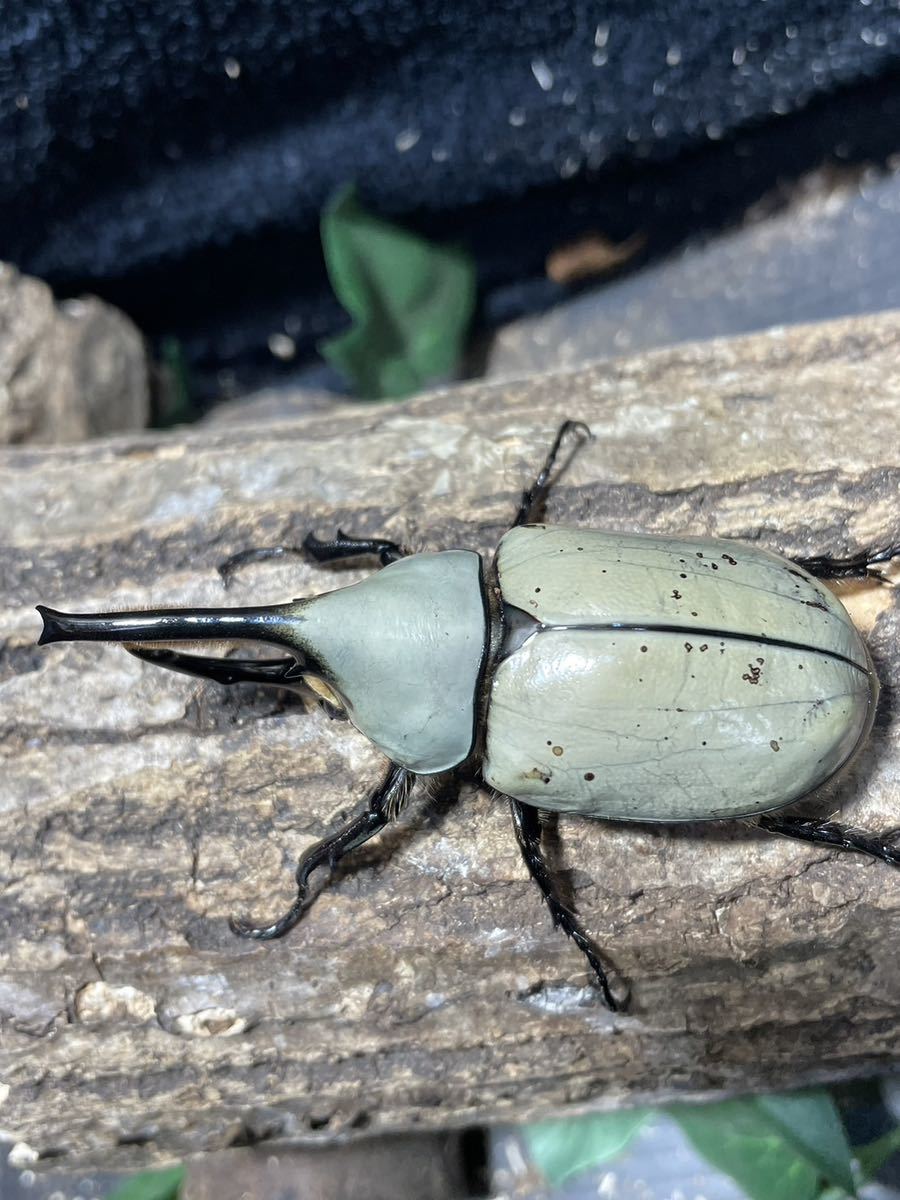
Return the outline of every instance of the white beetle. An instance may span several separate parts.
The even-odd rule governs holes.
[[[45,621],[41,642],[83,639],[128,643],[240,639],[286,647],[289,656],[275,659],[210,659],[159,648],[131,651],[147,661],[226,684],[246,681],[292,688],[307,686],[341,712],[391,760],[390,770],[361,815],[302,855],[297,871],[298,897],[284,917],[265,927],[232,921],[239,935],[266,940],[283,935],[303,914],[311,872],[361,845],[401,812],[416,777],[470,770],[510,801],[518,843],[555,920],[586,954],[608,1006],[617,1008],[600,958],[558,892],[542,852],[539,810],[554,809],[600,818],[665,823],[756,816],[768,831],[866,853],[900,866],[900,851],[884,839],[830,823],[774,814],[828,781],[852,758],[871,728],[879,688],[867,649],[844,608],[817,579],[859,577],[900,553],[898,545],[841,559],[819,557],[794,561],[732,541],[582,531],[537,524],[561,447],[569,435],[582,441],[591,434],[580,422],[565,422],[491,565],[469,550],[407,555],[393,542],[339,536],[327,543],[308,535],[303,547],[258,548],[235,555],[220,568],[224,579],[246,562],[299,551],[321,561],[375,554],[385,569],[350,587],[275,607],[72,615],[38,607]]]

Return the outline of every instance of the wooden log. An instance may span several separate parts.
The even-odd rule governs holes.
[[[472,785],[453,803],[420,801],[331,884],[290,937],[271,945],[239,943],[227,929],[229,913],[276,914],[291,898],[294,859],[359,805],[381,768],[378,756],[352,728],[257,688],[222,689],[148,667],[114,647],[70,644],[37,649],[35,602],[73,609],[272,602],[333,587],[363,574],[287,560],[249,568],[225,597],[215,564],[240,547],[298,540],[306,530],[382,534],[417,548],[494,547],[562,417],[584,418],[597,435],[554,492],[548,515],[554,522],[746,538],[788,554],[846,550],[899,535],[900,316],[891,314],[674,349],[518,383],[462,386],[400,406],[345,406],[280,424],[135,435],[75,447],[1,452],[0,688],[0,920],[0,1125],[39,1152],[86,1164],[144,1162],[231,1144],[505,1120],[559,1108],[794,1085],[872,1072],[896,1061],[900,1039],[900,876],[876,862],[768,837],[743,825],[644,827],[562,818],[559,857],[585,923],[633,991],[629,1013],[612,1016],[599,1003],[579,954],[552,927],[518,857],[506,808]],[[886,687],[871,742],[832,800],[847,820],[875,829],[898,825],[900,730],[890,699],[900,672],[900,609],[894,589],[874,586],[846,590]]]

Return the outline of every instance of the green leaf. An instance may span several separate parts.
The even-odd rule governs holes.
[[[755,1097],[755,1103],[760,1111],[782,1135],[790,1147],[814,1167],[827,1182],[855,1197],[856,1193],[852,1169],[852,1153],[849,1141],[834,1100],[828,1092],[817,1089],[807,1091]]]
[[[122,1185],[108,1197],[108,1200],[177,1200],[185,1175],[185,1167],[179,1166],[165,1170],[143,1173],[133,1178]]]
[[[772,1120],[757,1104],[752,1097],[693,1107],[678,1105],[667,1109],[700,1154],[714,1166],[733,1178],[752,1200],[814,1200],[820,1193],[821,1172],[796,1151]]]
[[[427,381],[448,375],[459,363],[475,302],[475,270],[470,256],[455,248],[439,246],[370,214],[362,207],[352,186],[344,187],[325,208],[321,220],[321,236],[328,274],[336,295],[354,321],[352,330],[319,346],[321,353],[345,376],[359,394],[367,398],[399,398],[420,389]]]
[[[611,1158],[624,1149],[644,1122],[652,1115],[649,1109],[631,1109],[541,1122],[523,1127],[523,1136],[532,1161],[552,1186],[558,1186],[567,1179]]]
[[[900,1127],[896,1127],[872,1142],[856,1148],[854,1153],[859,1164],[861,1173],[864,1180],[872,1179],[886,1162],[895,1154],[900,1152]]]

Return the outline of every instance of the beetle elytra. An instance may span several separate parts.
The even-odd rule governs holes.
[[[466,549],[407,555],[395,542],[339,535],[327,542],[309,534],[302,546],[253,549],[235,555],[219,568],[225,581],[246,562],[300,552],[319,562],[375,555],[383,568],[356,585],[271,607],[67,614],[38,606],[45,624],[40,641],[96,640],[122,643],[144,661],[224,684],[250,682],[313,692],[343,713],[388,757],[390,767],[361,814],[305,852],[297,866],[297,897],[287,913],[270,925],[231,922],[239,936],[271,940],[289,931],[306,909],[309,876],[318,866],[334,864],[400,815],[419,776],[474,774],[508,801],[522,855],[554,918],[587,957],[608,1007],[619,1007],[599,954],[560,895],[543,853],[540,812],[557,809],[590,817],[660,823],[751,817],[769,832],[861,852],[900,866],[900,851],[888,838],[781,812],[834,777],[866,740],[873,718],[879,687],[866,646],[842,605],[820,580],[864,577],[900,554],[896,545],[841,558],[822,556],[792,560],[737,542],[566,529],[539,523],[563,447],[571,440],[573,454],[590,435],[584,424],[566,421],[491,562]],[[276,658],[215,658],[163,648],[167,642],[241,640],[279,647]]]

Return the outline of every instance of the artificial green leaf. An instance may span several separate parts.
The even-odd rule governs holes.
[[[165,428],[194,421],[199,414],[193,395],[187,356],[180,340],[172,336],[165,336],[159,346],[160,360],[159,383],[155,400],[154,427]]]
[[[641,1126],[653,1114],[647,1109],[631,1109],[541,1122],[523,1127],[523,1136],[532,1161],[552,1186],[558,1186],[567,1179],[607,1160],[622,1151]]]
[[[123,1184],[109,1196],[107,1200],[177,1200],[185,1174],[185,1167],[180,1166],[164,1170],[142,1173]]]
[[[797,1152],[752,1097],[698,1106],[675,1105],[667,1110],[699,1153],[711,1164],[733,1178],[752,1200],[814,1200],[820,1193],[821,1176],[819,1170]]]
[[[856,1193],[852,1169],[852,1152],[845,1129],[832,1096],[824,1090],[816,1090],[760,1096],[755,1098],[755,1103],[791,1147],[817,1169],[823,1179],[854,1197]]]
[[[420,389],[427,381],[448,375],[459,363],[475,301],[475,269],[470,257],[458,249],[432,244],[423,238],[370,214],[361,205],[352,186],[342,189],[325,208],[321,220],[321,237],[328,274],[335,293],[354,321],[353,329],[320,345],[320,352],[345,376],[359,394],[367,398],[399,398]]]
[[[861,1173],[864,1180],[872,1179],[886,1162],[895,1154],[900,1152],[900,1125],[872,1142],[855,1148],[854,1154],[859,1164]]]

